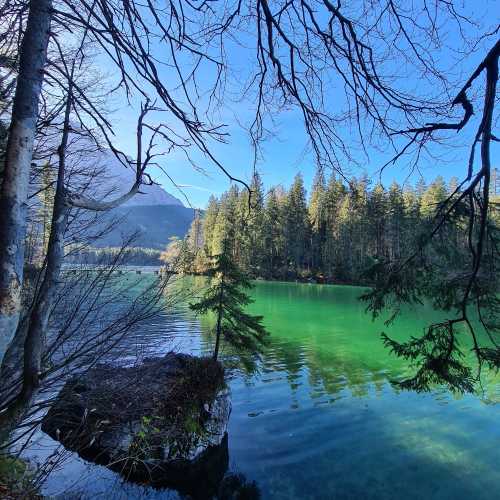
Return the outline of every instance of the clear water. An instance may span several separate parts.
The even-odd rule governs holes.
[[[256,481],[263,499],[500,499],[500,379],[492,375],[486,376],[484,393],[457,397],[442,389],[426,394],[398,391],[389,382],[410,372],[407,363],[391,355],[382,345],[379,333],[384,330],[401,339],[414,334],[439,313],[428,309],[409,311],[390,329],[385,328],[382,321],[373,322],[357,299],[362,289],[354,287],[258,282],[253,293],[255,301],[250,310],[265,316],[265,323],[271,333],[271,342],[259,366],[259,373],[249,376],[238,372],[230,380],[233,407],[229,428],[230,469]],[[62,498],[86,498],[177,498],[175,491],[161,491],[126,483],[115,473],[71,455],[49,479],[44,492]],[[152,322],[131,340],[130,358],[143,351],[165,352],[173,348],[187,352],[206,353],[211,350],[210,319],[198,320],[181,303],[166,316]],[[55,449],[56,443],[41,433],[30,451],[31,458],[42,460]],[[185,279],[182,286],[198,289],[202,283],[194,279]]]

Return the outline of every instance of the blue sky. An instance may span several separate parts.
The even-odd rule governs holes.
[[[358,165],[347,164],[343,167],[349,175],[368,174],[375,182],[379,180],[388,185],[393,180],[414,182],[422,175],[428,182],[440,174],[447,179],[453,176],[462,177],[465,171],[470,139],[476,128],[477,121],[473,121],[466,132],[457,137],[448,135],[449,141],[442,145],[436,144],[428,156],[424,155],[418,165],[418,171],[410,171],[407,158],[403,158],[394,166],[390,166],[381,175],[379,169],[391,156],[391,151],[382,143],[367,148],[367,155],[363,151],[348,123],[340,129]],[[314,158],[308,147],[308,142],[300,115],[295,109],[274,114],[273,137],[263,142],[257,166],[266,187],[279,184],[289,186],[297,172],[302,172],[306,185],[309,189],[316,168]],[[254,162],[253,150],[248,134],[240,125],[250,121],[254,104],[251,99],[239,100],[232,98],[219,111],[220,121],[227,124],[228,144],[215,144],[211,149],[219,161],[236,177],[249,180],[252,174]],[[162,166],[182,189],[194,207],[204,207],[211,193],[217,195],[229,188],[229,180],[214,164],[194,151],[193,155],[204,173],[195,170],[181,154],[175,153],[161,159]],[[443,68],[450,68],[450,75],[456,79],[458,92],[460,82],[464,81],[485,55],[487,48],[494,44],[495,38],[491,37],[483,42],[466,60],[461,60],[457,52],[463,44],[456,30],[447,27],[443,32],[444,43],[440,60]],[[114,102],[117,111],[112,115],[118,145],[126,152],[133,154],[135,127],[130,125],[136,121],[134,109]],[[461,12],[480,20],[479,33],[486,29],[499,18],[498,2],[490,0],[468,1],[462,4]],[[229,48],[229,60],[234,62],[234,74],[245,73],[247,64],[252,64],[253,52],[237,46]],[[152,170],[152,175],[166,190],[187,202],[167,177],[159,170]],[[500,147],[494,144],[492,152],[493,166],[500,166]],[[425,88],[426,82],[413,81],[410,76],[404,84],[415,89]],[[230,89],[232,97],[237,97],[237,85],[233,85]],[[471,39],[475,36],[474,28],[470,28]],[[397,63],[388,69],[398,71]],[[168,81],[169,76],[166,72],[164,76]]]

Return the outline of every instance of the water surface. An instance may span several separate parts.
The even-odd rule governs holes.
[[[382,345],[379,334],[383,330],[400,339],[419,333],[426,323],[443,315],[428,308],[407,312],[388,330],[381,321],[373,322],[357,298],[363,290],[355,287],[258,282],[253,293],[255,301],[250,311],[263,315],[271,337],[269,346],[253,376],[237,370],[230,379],[233,407],[229,427],[230,469],[257,483],[263,499],[495,499],[500,497],[500,405],[500,386],[498,378],[487,375],[484,393],[457,397],[440,387],[428,394],[400,391],[390,383],[412,372],[406,361],[394,357]],[[176,492],[155,490],[126,483],[114,473],[72,455],[47,481],[45,493],[68,499],[73,491],[81,498],[177,498]],[[179,304],[165,316],[154,320],[134,336],[129,353],[131,359],[143,352],[166,352],[171,349],[207,354],[211,351],[210,320],[195,318],[185,304]],[[39,435],[30,457],[43,460],[57,445],[47,436]],[[199,290],[203,282],[192,278],[184,280],[182,286]],[[221,357],[232,358],[232,352],[224,350]]]

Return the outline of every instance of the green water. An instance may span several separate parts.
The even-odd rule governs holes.
[[[417,333],[429,322],[443,315],[427,308],[406,312],[392,328],[386,329],[381,321],[373,323],[357,299],[363,289],[352,287],[258,282],[253,294],[255,300],[251,311],[263,315],[271,335],[270,344],[254,375],[236,371],[230,380],[233,407],[229,427],[230,470],[242,473],[248,480],[255,481],[264,499],[493,499],[500,498],[500,405],[500,382],[494,375],[486,375],[484,393],[457,397],[440,387],[428,394],[398,391],[390,382],[411,373],[408,364],[390,354],[381,343],[380,332],[384,330],[401,339]],[[169,498],[177,496],[174,492],[152,490],[125,483],[113,473],[74,457],[47,482],[46,493],[56,494],[67,490],[75,481],[82,498]],[[174,347],[185,351],[209,353],[212,341],[208,334],[210,319],[200,320],[192,315],[185,305],[180,305],[167,316],[143,329],[140,336],[145,346],[154,344],[158,352]],[[188,279],[181,286],[198,289],[202,286],[200,280]],[[42,445],[50,450],[51,441],[45,436]],[[231,353],[226,350],[221,355],[229,358]]]

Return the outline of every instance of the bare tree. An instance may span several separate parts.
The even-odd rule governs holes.
[[[498,27],[480,27],[458,11],[453,3],[437,0],[409,3],[395,0],[361,1],[348,5],[328,0],[299,0],[271,3],[267,0],[222,2],[139,2],[131,0],[56,0],[30,3],[27,10],[21,1],[9,15],[23,23],[27,12],[26,29],[21,37],[21,59],[12,116],[13,125],[24,98],[21,89],[31,89],[30,119],[36,121],[36,97],[40,95],[41,69],[48,85],[60,86],[67,95],[69,88],[80,113],[96,125],[109,147],[119,156],[112,140],[112,127],[70,75],[62,57],[45,57],[49,33],[39,27],[51,25],[50,38],[54,53],[61,55],[67,39],[82,37],[93,43],[118,71],[117,87],[129,99],[148,99],[152,94],[158,99],[158,112],[167,113],[173,124],[154,131],[171,145],[188,153],[194,146],[235,180],[211,153],[211,141],[225,141],[225,134],[218,124],[212,123],[207,112],[223,95],[227,68],[232,63],[225,48],[232,42],[254,46],[256,51],[246,85],[236,87],[239,95],[256,97],[255,112],[249,128],[256,150],[265,136],[268,119],[277,109],[298,109],[316,159],[321,167],[333,167],[346,178],[344,162],[352,162],[352,130],[357,131],[359,144],[366,153],[369,144],[392,150],[391,163],[410,158],[412,168],[417,170],[422,157],[435,143],[453,143],[456,132],[465,133],[481,94],[470,91],[486,73],[482,120],[472,141],[472,152],[460,195],[441,209],[427,241],[432,241],[441,226],[467,201],[470,238],[471,267],[461,304],[468,306],[483,265],[488,231],[490,168],[489,156],[496,92],[498,53]],[[0,231],[4,246],[0,264],[8,268],[0,283],[0,321],[5,322],[3,350],[14,334],[19,315],[25,221],[19,209],[26,198],[31,149],[24,149],[25,156],[14,155],[12,124],[5,169],[2,199],[10,213]],[[465,46],[464,26],[476,36],[465,55],[472,57],[478,47],[493,46],[483,61],[458,93],[461,85],[440,56],[443,50],[442,31],[454,26]],[[199,68],[205,64],[212,68],[212,81],[199,85]],[[169,86],[161,76],[161,66],[168,67],[175,84]],[[475,147],[481,141],[481,165],[475,174]],[[12,187],[20,196],[14,205],[8,205],[8,193]],[[79,206],[89,206],[89,202],[75,195],[66,198]],[[35,66],[37,87],[27,85]],[[29,68],[27,62],[37,48],[42,48]],[[490,360],[497,349],[482,351]],[[402,268],[392,263],[391,277]],[[494,253],[496,258],[496,240],[490,240]],[[378,289],[390,292],[389,284]],[[22,165],[22,176],[16,176]]]
[[[196,87],[195,76],[197,67],[205,61],[215,65],[214,93],[220,85],[219,78],[222,66],[200,47],[199,40],[192,37],[186,30],[188,26],[200,36],[213,37],[211,33],[200,35],[198,22],[190,22],[186,13],[172,4],[162,9],[151,3],[121,1],[117,2],[76,0],[41,1],[31,0],[27,6],[21,1],[8,15],[20,20],[16,26],[23,26],[23,13],[29,12],[20,47],[20,64],[12,110],[12,114],[1,195],[5,217],[0,225],[0,238],[2,242],[0,265],[5,271],[0,279],[0,322],[1,328],[0,357],[1,359],[17,328],[21,306],[20,300],[23,278],[24,243],[26,231],[26,216],[25,209],[28,193],[29,175],[38,115],[38,108],[43,76],[48,84],[64,86],[67,93],[71,85],[72,100],[77,103],[82,113],[95,123],[111,149],[118,154],[111,140],[112,126],[95,106],[77,82],[71,80],[69,71],[56,58],[47,58],[47,47],[50,39],[55,52],[63,53],[61,44],[72,38],[80,36],[97,45],[115,67],[120,75],[117,88],[124,91],[127,99],[134,95],[147,101],[150,93],[155,94],[164,107],[156,110],[167,112],[176,124],[153,131],[169,143],[186,150],[193,145],[215,160],[204,142],[208,139],[223,141],[224,134],[219,127],[202,121],[187,86]],[[175,68],[178,82],[183,90],[180,97],[171,92],[159,75],[158,67],[162,62],[151,49],[153,42],[162,39],[169,48],[168,58],[163,62]],[[186,74],[177,61],[176,51],[184,50],[194,59]],[[74,194],[69,197],[75,206],[88,206],[90,202]],[[111,208],[111,204],[103,205],[93,204],[92,208],[98,210]],[[128,195],[133,196],[139,187],[137,183]],[[180,103],[183,98],[187,100],[186,110]],[[193,7],[195,15],[198,9]]]
[[[498,79],[498,63],[500,55],[500,41],[497,41],[469,78],[453,100],[452,106],[462,106],[463,118],[456,122],[433,123],[399,132],[409,139],[406,148],[415,143],[421,149],[434,139],[435,134],[443,130],[460,131],[468,126],[473,114],[478,112],[469,98],[470,87],[484,74],[483,104],[479,106],[480,120],[471,143],[466,176],[451,195],[438,207],[433,226],[425,236],[414,253],[397,262],[387,263],[375,290],[364,297],[376,316],[389,302],[395,302],[397,312],[401,302],[419,302],[421,297],[429,297],[440,307],[452,312],[453,316],[445,321],[430,325],[422,336],[405,343],[397,342],[384,335],[385,344],[398,355],[417,361],[417,370],[415,375],[402,383],[404,387],[420,390],[429,390],[432,384],[444,382],[455,391],[473,391],[475,382],[481,382],[481,369],[484,364],[497,371],[500,367],[499,319],[500,303],[498,296],[499,247],[500,239],[499,230],[494,215],[495,205],[490,203],[491,179],[491,144],[496,138],[492,131]],[[436,239],[446,232],[448,226],[461,219],[465,221],[469,257],[463,269],[457,270],[450,266],[439,273],[439,288],[428,287],[433,272],[431,259],[426,255]],[[460,342],[462,324],[472,340],[472,349],[478,362],[475,375],[463,359],[463,349]],[[480,162],[476,169],[476,147],[480,142]],[[481,330],[487,334],[487,341],[481,340]],[[473,313],[477,316],[479,327],[474,324]],[[423,270],[424,281],[417,276]]]

